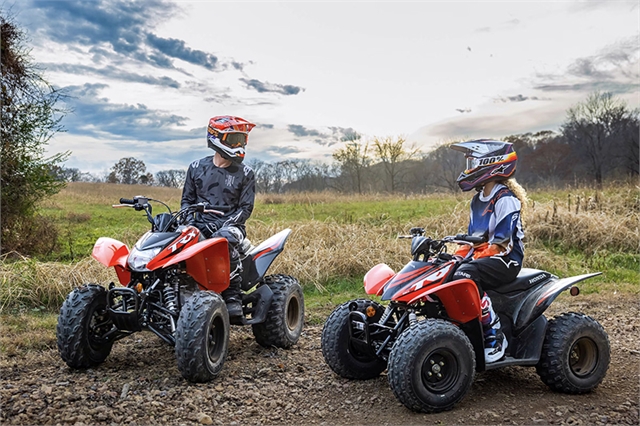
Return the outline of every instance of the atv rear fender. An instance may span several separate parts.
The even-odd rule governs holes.
[[[481,305],[480,298],[477,286],[472,280],[466,279],[460,279],[436,286],[428,287],[422,292],[419,293],[408,302],[409,306],[422,299],[426,299],[429,295],[433,294],[439,298],[447,312],[447,316],[453,320],[463,324],[476,319],[481,320]]]
[[[160,266],[164,268],[178,263],[184,261],[186,265],[186,271],[199,285],[205,289],[220,293],[228,287],[230,279],[228,244],[226,238],[211,238],[200,242],[184,249],[168,261]],[[147,266],[151,269],[152,267],[151,261]]]
[[[574,285],[576,283],[602,274],[601,272],[593,273],[560,279],[553,279],[541,286],[524,299],[520,308],[514,314],[514,331],[521,330],[542,314],[560,293]]]
[[[114,267],[119,281],[123,285],[127,285],[131,278],[131,273],[127,265],[127,259],[129,255],[129,250],[126,244],[114,239],[105,237],[101,237],[96,242],[92,251],[92,257],[102,264],[108,267]]]
[[[367,294],[379,296],[383,294],[385,284],[396,274],[388,265],[382,263],[375,266],[367,272],[364,278],[364,287]]]
[[[249,252],[243,264],[245,268],[242,287],[245,291],[249,289],[262,279],[272,263],[275,259],[284,249],[285,243],[291,233],[291,229],[287,228],[270,237]]]

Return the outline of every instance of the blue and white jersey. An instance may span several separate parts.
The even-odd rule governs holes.
[[[496,184],[487,198],[479,191],[471,200],[471,210],[468,234],[475,236],[486,236],[489,244],[498,244],[507,249],[502,255],[509,255],[510,259],[515,260],[521,265],[524,257],[524,246],[522,241],[524,234],[520,217],[521,203],[511,190],[502,184]]]

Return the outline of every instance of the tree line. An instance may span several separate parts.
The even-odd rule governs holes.
[[[413,144],[409,145],[405,137],[375,137],[367,139],[356,133],[343,140],[345,145],[333,152],[333,162],[327,163],[302,159],[291,159],[275,162],[267,162],[253,158],[246,163],[255,171],[257,193],[275,193],[331,190],[348,193],[384,192],[395,193],[415,193],[458,190],[456,179],[465,167],[464,156],[447,146],[456,141],[444,142],[424,154]],[[568,110],[565,120],[559,129],[504,136],[500,139],[514,144],[518,157],[517,180],[529,187],[580,183],[600,186],[607,180],[638,177],[640,164],[639,121],[639,110],[630,110],[622,100],[607,92],[595,92]],[[154,175],[147,172],[143,161],[129,157],[122,159],[112,167],[111,172],[101,179],[82,173],[76,169],[60,168],[59,177],[67,181],[82,180],[181,187],[186,174],[185,170],[163,170]]]

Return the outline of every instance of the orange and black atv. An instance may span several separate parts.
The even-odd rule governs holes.
[[[591,391],[603,380],[610,361],[610,348],[607,334],[597,321],[580,313],[565,313],[549,321],[543,314],[560,293],[569,289],[572,296],[580,293],[575,283],[600,274],[594,273],[561,279],[545,271],[524,268],[512,283],[493,291],[486,290],[501,321],[502,328],[509,343],[505,357],[495,363],[485,364],[480,297],[477,287],[470,279],[450,280],[458,265],[466,260],[447,254],[446,243],[475,244],[483,242],[484,238],[462,235],[435,240],[424,236],[424,228],[411,228],[411,235],[401,237],[412,238],[412,259],[398,274],[385,264],[377,264],[364,277],[365,292],[389,302],[386,307],[373,300],[357,299],[338,306],[327,319],[322,332],[322,352],[325,360],[332,370],[343,377],[353,379],[369,379],[379,376],[386,368],[389,383],[396,397],[408,408],[416,411],[435,412],[451,409],[469,390],[476,372],[516,365],[535,367],[543,382],[554,390],[569,393],[582,393]]]
[[[183,377],[194,382],[209,381],[219,374],[227,355],[230,321],[226,305],[220,294],[230,284],[230,266],[227,240],[223,238],[205,239],[193,224],[196,217],[203,212],[217,214],[221,212],[203,204],[190,205],[174,213],[162,202],[139,196],[130,200],[121,198],[118,207],[129,207],[146,213],[152,228],[140,238],[131,251],[123,242],[104,237],[97,240],[91,255],[105,266],[114,268],[120,284],[110,283],[107,288],[96,284],[86,284],[72,291],[62,305],[57,326],[57,345],[61,357],[71,368],[86,368],[98,365],[105,361],[115,341],[142,330],[150,330],[175,349],[178,367]],[[286,228],[255,247],[246,239],[240,249],[243,268],[241,284],[243,315],[231,320],[236,325],[251,325],[257,342],[262,346],[287,348],[295,344],[301,335],[304,318],[304,301],[301,286],[294,277],[280,274],[265,275],[274,260],[282,251],[291,230]],[[170,211],[153,216],[150,202],[162,203]]]

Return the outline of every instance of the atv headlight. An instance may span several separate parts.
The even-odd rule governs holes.
[[[146,268],[146,264],[158,255],[162,249],[162,247],[158,247],[150,249],[144,250],[139,250],[134,247],[129,255],[128,260],[128,264],[131,269],[135,271],[149,271]]]

